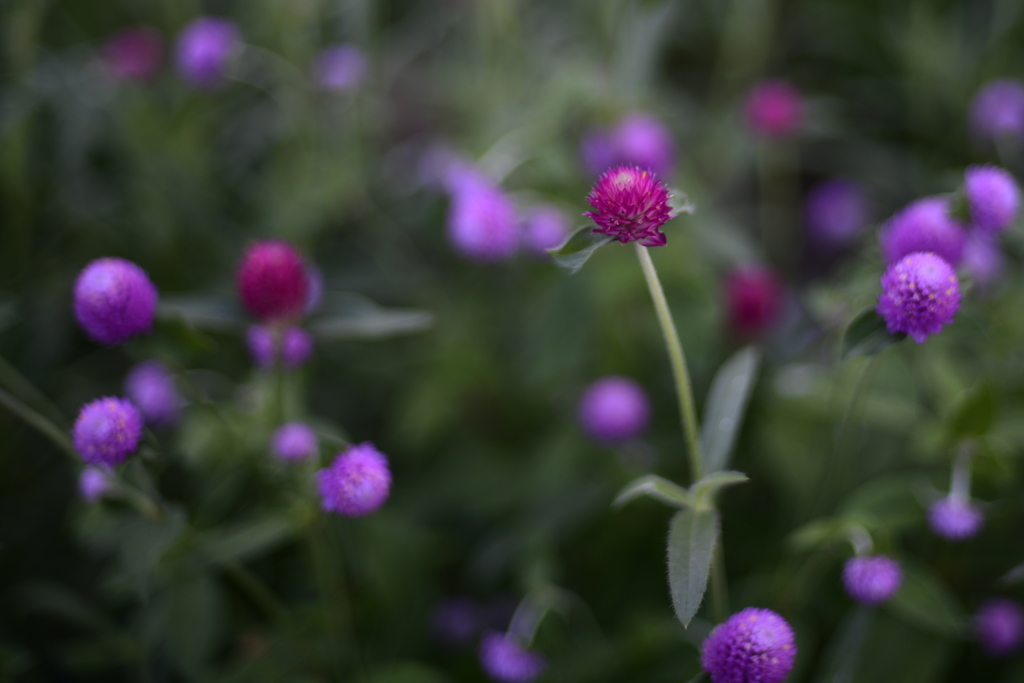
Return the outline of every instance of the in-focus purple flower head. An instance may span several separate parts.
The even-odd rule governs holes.
[[[206,89],[216,89],[224,84],[229,62],[241,47],[241,36],[237,27],[231,20],[215,17],[205,16],[194,20],[183,28],[178,37],[175,56],[178,70],[183,79],[195,87]]]
[[[668,190],[653,173],[632,165],[622,165],[608,170],[599,179],[587,197],[587,201],[595,210],[582,214],[597,223],[594,232],[608,235],[622,243],[637,241],[644,247],[663,246],[668,242],[661,229],[671,216]]]
[[[134,263],[118,258],[101,258],[90,263],[78,276],[74,290],[74,312],[79,323],[90,337],[101,344],[110,345],[118,344],[133,336],[151,331],[155,315],[158,296],[157,290],[144,271]]]
[[[991,289],[1001,278],[1004,272],[1005,260],[1002,250],[994,237],[974,231],[969,237],[965,245],[962,266],[976,286],[982,290]]]
[[[884,555],[853,557],[847,561],[842,572],[842,581],[847,594],[855,601],[865,604],[879,604],[888,600],[898,589],[902,582],[903,574],[898,562]]]
[[[787,677],[794,665],[797,652],[793,630],[783,618],[771,610],[758,608],[746,608],[732,616],[713,630],[702,645],[701,665],[710,675],[712,683],[779,683]]]
[[[565,241],[569,231],[569,222],[567,216],[560,210],[552,206],[545,205],[534,208],[523,227],[522,238],[525,248],[530,252],[539,256],[547,256],[547,250],[557,247]]]
[[[147,423],[155,427],[165,427],[174,424],[178,419],[183,402],[172,376],[164,365],[157,361],[146,361],[135,366],[129,373],[125,381],[125,390],[127,398],[138,408]]]
[[[79,475],[78,486],[79,494],[84,501],[93,505],[114,489],[115,485],[111,474],[105,467],[95,466],[86,466]]]
[[[286,462],[296,462],[314,457],[318,450],[318,443],[316,433],[308,424],[299,422],[291,422],[283,425],[272,436],[271,445],[272,451],[277,457]]]
[[[863,188],[857,183],[844,179],[834,179],[819,183],[810,190],[805,201],[804,216],[807,233],[811,241],[824,246],[842,246],[851,243],[868,221],[868,203]]]
[[[271,239],[253,242],[247,248],[237,269],[236,282],[239,297],[246,308],[264,322],[293,321],[303,313],[308,300],[309,282],[303,259],[295,248],[285,241]]]
[[[526,648],[514,636],[498,632],[490,632],[481,639],[479,654],[481,665],[487,675],[493,680],[502,683],[528,683],[535,680],[542,675],[546,668],[546,660],[541,654]]]
[[[317,473],[317,485],[324,510],[352,517],[366,516],[380,508],[389,496],[392,480],[386,456],[379,451],[369,442],[352,446],[338,456],[331,465]]]
[[[980,645],[993,658],[1007,657],[1019,648],[1024,638],[1024,610],[1018,602],[1004,598],[993,598],[982,605],[973,618],[973,630]]]
[[[648,397],[639,384],[628,378],[620,376],[607,376],[592,383],[585,391],[579,403],[578,414],[581,427],[587,435],[599,442],[610,443],[625,441],[638,436],[644,432],[648,426],[651,418],[651,405]]]
[[[886,263],[891,264],[914,252],[933,252],[954,267],[960,264],[966,240],[966,234],[962,225],[950,215],[950,202],[948,197],[927,197],[913,202],[892,217],[880,230],[879,237],[882,254]]]
[[[739,337],[750,338],[760,335],[768,331],[778,322],[783,309],[785,290],[783,284],[774,271],[765,266],[749,265],[731,272],[726,279],[724,287],[728,317],[731,328]]]
[[[663,178],[672,172],[675,162],[674,142],[670,132],[657,118],[641,113],[634,113],[624,117],[611,129],[600,128],[589,131],[581,141],[580,152],[585,166],[592,175],[598,176],[614,165],[633,165],[650,171]]]
[[[339,44],[330,46],[321,51],[314,62],[313,69],[314,79],[319,88],[326,91],[339,92],[349,91],[356,88],[364,80],[368,67],[367,60],[363,51],[351,44]]]
[[[781,138],[791,136],[797,132],[803,120],[803,102],[799,91],[788,82],[781,80],[765,80],[755,85],[748,93],[745,104],[745,115],[748,126],[758,135],[771,138]]]
[[[989,233],[997,233],[1003,231],[1016,220],[1020,206],[1020,190],[1013,176],[1004,169],[989,165],[968,167],[965,173],[964,194],[973,225],[982,231]]]
[[[461,647],[470,644],[481,630],[482,621],[479,607],[475,601],[467,598],[450,598],[439,603],[434,609],[431,616],[431,631],[435,639],[444,644]]]
[[[160,32],[150,26],[135,26],[118,31],[106,41],[102,48],[103,61],[107,72],[114,80],[124,82],[144,82],[154,77],[159,69],[163,60],[164,42]]]
[[[493,185],[473,170],[453,166],[449,171],[450,177],[447,183],[452,188],[447,227],[448,241],[457,252],[468,259],[479,262],[495,262],[505,260],[515,255],[519,246],[520,237],[516,208],[510,198],[499,188]]]
[[[957,497],[949,496],[939,499],[930,505],[927,512],[929,525],[935,534],[943,538],[956,541],[965,540],[975,536],[979,533],[984,523],[984,516],[980,508],[968,501]]]
[[[143,435],[143,418],[134,405],[126,399],[104,397],[86,404],[82,408],[73,427],[73,444],[85,462],[95,465],[116,465],[124,461],[130,453],[135,452]]]
[[[971,131],[975,137],[985,139],[997,139],[1007,137],[1020,137],[1024,132],[1024,84],[1014,79],[998,79],[987,82],[977,93],[971,105],[969,118]]]
[[[944,260],[933,253],[913,253],[888,267],[881,279],[882,290],[876,310],[885,319],[889,333],[906,333],[918,343],[923,343],[928,336],[940,332],[943,326],[952,322],[960,304],[961,298],[959,283],[951,266]]]

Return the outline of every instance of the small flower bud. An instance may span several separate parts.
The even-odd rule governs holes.
[[[841,246],[850,244],[868,221],[868,205],[864,192],[860,185],[849,180],[837,179],[823,182],[813,187],[808,194],[805,202],[804,215],[807,234],[811,241],[824,246]]]
[[[307,424],[299,422],[291,422],[283,425],[274,433],[271,444],[273,453],[284,462],[295,462],[307,459],[316,455],[318,448],[318,443],[315,431]]]
[[[525,224],[522,237],[527,250],[539,256],[547,256],[547,250],[557,247],[565,241],[569,230],[567,218],[561,211],[551,206],[543,206],[535,209]]]
[[[756,134],[771,138],[787,137],[797,132],[803,120],[803,103],[799,91],[787,82],[779,80],[765,80],[754,86],[747,95],[745,106],[746,119],[749,126]]]
[[[324,510],[352,517],[365,516],[375,511],[384,504],[390,493],[391,477],[386,456],[368,442],[352,446],[338,456],[330,466],[317,472],[317,484]]]
[[[456,252],[468,259],[480,262],[495,262],[511,258],[518,249],[519,233],[515,206],[505,194],[471,170],[461,169],[456,163],[449,171],[449,179],[446,184],[451,188],[452,197],[448,216],[447,231],[449,242]]]
[[[342,44],[331,46],[323,50],[316,58],[313,68],[314,79],[319,89],[327,91],[342,92],[354,89],[360,84],[366,75],[367,67],[367,61],[363,52],[355,46]]]
[[[888,267],[881,279],[882,290],[876,310],[885,319],[889,333],[906,333],[918,343],[923,343],[928,336],[940,332],[943,326],[952,322],[960,304],[961,296],[958,280],[951,266],[943,259],[932,253],[913,253]]]
[[[938,500],[929,506],[927,514],[929,525],[935,534],[945,539],[957,541],[969,539],[977,535],[980,531],[984,522],[984,515],[979,508],[968,501],[949,496]]]
[[[122,30],[110,37],[103,46],[102,52],[105,69],[114,80],[124,82],[128,81],[143,82],[152,78],[158,71],[163,60],[164,44],[160,33],[152,27],[144,26],[137,26]]]
[[[142,416],[132,403],[124,399],[106,397],[98,399],[83,406],[73,428],[73,441],[76,449],[87,463],[97,465],[115,465],[122,462],[136,450],[143,435],[143,421]]]
[[[584,432],[597,441],[608,443],[624,441],[640,435],[648,426],[651,416],[651,407],[649,399],[640,385],[628,378],[620,376],[608,376],[594,382],[586,389],[579,404],[578,413],[580,424]]]
[[[197,88],[214,89],[223,85],[229,60],[240,49],[241,39],[237,26],[229,20],[213,17],[200,17],[187,25],[178,36],[176,48],[176,62],[178,70],[183,79]]]
[[[163,364],[157,361],[148,361],[136,365],[130,372],[125,381],[125,390],[127,397],[140,411],[146,422],[157,428],[171,425],[177,421],[182,403],[182,399],[176,388],[173,378]]]
[[[732,328],[739,336],[748,338],[757,336],[767,331],[777,322],[782,311],[784,290],[782,284],[773,271],[763,266],[749,266],[730,273],[725,284],[725,291],[728,316]]]
[[[608,170],[599,178],[586,200],[595,209],[582,215],[593,219],[598,227],[593,231],[608,235],[622,243],[637,241],[644,247],[664,246],[667,241],[660,228],[670,219],[669,192],[653,173],[631,165],[623,165]]]
[[[613,153],[612,163],[634,165],[642,169],[648,170],[660,177],[665,177],[672,171],[674,164],[674,145],[671,133],[662,123],[653,117],[642,114],[632,114],[623,118],[611,132],[611,142]],[[606,166],[601,171],[607,170]]]
[[[96,503],[113,489],[113,484],[110,473],[104,467],[90,466],[86,466],[81,473],[78,482],[78,490],[81,497],[84,501],[90,504]]]
[[[307,302],[309,283],[302,259],[296,250],[288,243],[278,240],[263,240],[251,244],[244,254],[237,273],[237,288],[242,303],[256,316],[266,322],[292,319],[301,315]]]
[[[842,580],[846,591],[853,600],[861,603],[873,605],[887,601],[899,588],[903,579],[902,571],[898,562],[884,555],[854,557],[847,561],[842,572]]]
[[[976,94],[970,108],[970,128],[975,137],[985,139],[998,139],[1004,137],[1020,137],[1024,132],[1024,84],[1012,79],[998,79],[987,82]]]
[[[893,216],[880,230],[879,239],[883,257],[889,265],[912,253],[919,252],[933,252],[954,267],[958,265],[962,257],[966,236],[962,226],[949,215],[949,200],[945,197],[929,197],[915,201]]]
[[[291,369],[297,368],[304,364],[311,354],[313,349],[313,339],[304,329],[292,326],[287,328],[283,333],[281,343],[281,356],[284,367]]]
[[[505,633],[492,632],[485,635],[481,641],[479,656],[482,667],[487,675],[493,680],[502,683],[529,683],[537,679],[546,669],[546,660],[542,655],[526,648],[514,637]]]
[[[973,628],[976,637],[983,649],[993,658],[1007,657],[1019,648],[1024,637],[1024,610],[1018,602],[1003,598],[994,598],[983,604],[973,618]]]
[[[982,231],[989,233],[996,233],[1005,229],[1015,221],[1020,207],[1020,190],[1013,176],[1004,169],[993,166],[971,166],[965,171],[964,194],[973,224]]]
[[[747,683],[753,681],[760,683],[779,683],[787,677],[794,665],[797,652],[791,627],[781,616],[768,609],[746,608],[732,616],[713,630],[702,645],[701,665],[710,675],[712,683]]]
[[[89,336],[99,343],[109,345],[118,344],[133,336],[151,331],[154,320],[158,295],[157,290],[144,271],[134,263],[118,258],[101,258],[89,264],[79,275],[74,288],[74,309],[77,320]]]

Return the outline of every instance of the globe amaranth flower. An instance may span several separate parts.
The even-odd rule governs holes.
[[[955,267],[960,264],[966,240],[966,234],[962,227],[949,213],[950,203],[947,197],[929,197],[915,201],[893,216],[880,230],[879,237],[882,254],[886,263],[891,264],[914,252],[933,252]]]
[[[157,361],[146,361],[135,366],[129,373],[125,381],[125,390],[127,398],[138,408],[147,423],[157,427],[169,426],[177,421],[183,401],[172,376],[164,365]]]
[[[997,79],[987,83],[978,91],[971,105],[969,119],[972,132],[976,137],[994,139],[1013,136],[1018,137],[1024,134],[1024,84],[1012,79]]]
[[[1024,610],[1018,602],[1003,598],[994,598],[983,604],[973,618],[973,629],[978,642],[989,655],[995,658],[1000,658],[1008,656],[1018,649],[1024,639]]]
[[[748,266],[728,274],[725,284],[725,293],[728,318],[732,329],[742,337],[752,337],[763,333],[770,329],[778,320],[782,311],[784,291],[782,283],[772,270],[762,266]]]
[[[991,289],[1001,278],[1004,272],[1005,260],[1002,250],[994,237],[976,231],[969,236],[965,246],[962,262],[963,268],[977,287],[983,290]]]
[[[587,201],[595,210],[582,214],[594,220],[597,225],[594,232],[608,235],[622,243],[637,241],[644,247],[664,246],[667,241],[660,228],[670,219],[669,192],[653,173],[632,165],[623,165],[608,170],[599,179],[587,197]]]
[[[786,81],[778,80],[766,80],[755,85],[748,93],[745,104],[745,115],[747,123],[752,130],[759,135],[771,138],[786,137],[796,133],[802,122],[803,116],[803,105],[802,98],[798,90]]]
[[[651,417],[651,405],[648,397],[640,385],[628,378],[620,376],[607,376],[592,383],[585,391],[579,403],[578,414],[581,427],[587,435],[599,442],[610,443],[625,441],[640,435],[648,427]]]
[[[958,280],[951,266],[943,259],[932,253],[913,253],[888,267],[881,279],[882,290],[876,310],[885,319],[889,333],[906,333],[918,343],[923,343],[928,336],[939,332],[944,325],[952,322],[960,304],[961,296]]]
[[[732,616],[713,630],[702,645],[701,665],[710,675],[712,683],[779,683],[786,678],[794,665],[797,652],[793,631],[787,622],[776,613],[768,609],[746,608]]]
[[[317,473],[317,485],[324,510],[352,517],[365,516],[377,510],[386,500],[390,494],[391,477],[386,456],[369,443],[350,446],[345,452],[340,454],[331,465]]]
[[[326,91],[342,92],[353,89],[359,85],[365,77],[367,69],[367,61],[363,52],[355,46],[346,44],[338,44],[324,49],[317,57],[313,66],[314,79],[319,88]]]
[[[968,501],[958,497],[948,496],[933,502],[929,507],[927,513],[929,525],[935,534],[943,538],[956,541],[969,539],[979,533],[984,523],[984,516],[980,508]]]
[[[813,242],[828,246],[841,246],[851,243],[868,221],[868,204],[863,188],[853,181],[842,179],[835,179],[819,183],[810,190],[805,201],[804,216],[807,235]]]
[[[581,142],[581,153],[585,166],[592,175],[598,176],[612,166],[628,164],[651,171],[660,177],[665,176],[673,170],[675,157],[674,144],[671,133],[659,120],[646,114],[634,113],[624,117],[611,129],[596,129],[586,134]]]
[[[313,351],[313,341],[311,335],[300,327],[290,326],[283,329],[260,325],[249,327],[246,336],[247,345],[254,362],[259,368],[271,368],[280,359],[286,369],[295,369],[304,364]]]
[[[252,243],[245,252],[238,269],[236,279],[239,296],[245,307],[264,322],[272,322],[294,319],[301,315],[307,302],[309,282],[301,256],[289,243],[279,240],[264,240]]]
[[[178,36],[176,47],[176,62],[179,73],[190,84],[199,88],[210,89],[218,87],[224,83],[226,71],[229,61],[241,46],[241,37],[237,26],[229,20],[215,17],[200,17],[187,25]]]
[[[110,474],[104,467],[86,466],[79,475],[78,486],[79,494],[84,501],[90,504],[94,504],[113,490],[115,485]]]
[[[522,238],[525,248],[530,252],[539,256],[546,256],[548,250],[560,246],[565,240],[569,231],[568,218],[558,209],[552,206],[542,206],[533,210],[523,227]]]
[[[450,598],[439,603],[431,613],[431,630],[435,639],[444,644],[454,646],[466,646],[473,641],[481,629],[481,611],[476,602],[467,598]]]
[[[299,422],[291,422],[283,425],[272,435],[271,447],[274,454],[282,460],[289,462],[295,462],[314,457],[318,451],[318,441],[315,431],[307,424]]]
[[[109,38],[102,47],[103,62],[107,72],[114,80],[142,82],[151,79],[158,71],[163,60],[164,42],[160,33],[154,28],[147,26],[135,26],[118,32]]]
[[[469,259],[480,262],[493,262],[508,259],[517,252],[520,240],[516,209],[513,203],[501,189],[496,187],[473,170],[455,165],[449,171],[449,179],[445,182],[451,189],[451,200],[447,224],[448,241],[456,252]]]
[[[898,562],[884,555],[854,557],[847,561],[842,572],[842,581],[846,591],[853,600],[866,604],[879,604],[889,599],[898,589],[902,582],[903,574]]]
[[[491,679],[503,683],[529,683],[541,676],[546,668],[546,660],[541,654],[526,648],[515,637],[505,633],[493,632],[485,635],[481,641],[479,655],[482,668]]]
[[[78,276],[74,290],[74,312],[79,323],[89,336],[101,344],[112,345],[120,343],[133,336],[150,331],[155,316],[158,293],[156,288],[142,269],[134,263],[118,258],[102,258],[90,263]]]
[[[82,407],[73,428],[73,444],[86,463],[97,465],[115,465],[122,462],[136,450],[143,435],[143,418],[135,406],[128,400],[110,397],[104,397],[91,402]]]
[[[985,165],[968,167],[965,173],[964,193],[973,225],[986,233],[995,233],[1004,230],[1016,219],[1020,205],[1020,190],[1013,176],[1007,171],[998,167]]]

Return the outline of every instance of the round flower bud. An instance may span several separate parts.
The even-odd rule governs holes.
[[[144,271],[134,263],[118,258],[101,258],[90,263],[78,276],[74,290],[74,311],[78,322],[90,337],[101,344],[112,345],[120,343],[133,336],[150,331],[155,315],[158,296],[157,290]]]
[[[932,253],[913,253],[887,268],[881,279],[882,290],[876,310],[885,319],[889,333],[906,333],[918,343],[923,343],[928,336],[939,332],[944,325],[952,322],[960,304],[961,296],[958,280],[951,266],[943,259]]]
[[[84,501],[90,504],[96,503],[113,489],[114,485],[107,470],[101,467],[91,466],[87,466],[82,471],[79,477],[78,484],[78,490],[81,497]]]
[[[195,87],[207,89],[216,88],[224,83],[226,68],[230,59],[239,48],[241,39],[240,34],[235,24],[229,20],[212,17],[200,17],[187,25],[178,36],[176,48],[176,64],[181,77]]]
[[[753,681],[760,683],[779,683],[787,677],[794,665],[797,651],[794,641],[794,634],[788,623],[779,615],[769,609],[747,608],[735,614],[714,629],[702,644],[701,666],[710,674],[711,683],[747,683]]]
[[[637,241],[644,247],[664,246],[667,241],[660,228],[670,219],[669,192],[653,173],[632,165],[623,165],[608,170],[599,179],[587,197],[587,202],[595,209],[582,215],[593,219],[597,226],[593,231],[608,235],[622,243]]]
[[[960,263],[966,239],[966,235],[960,224],[949,215],[949,198],[941,197],[929,197],[915,201],[891,218],[881,229],[879,237],[882,254],[886,262],[891,264],[914,252],[933,252],[954,267]]]
[[[481,628],[481,618],[480,609],[474,601],[466,598],[452,598],[439,603],[434,609],[431,616],[431,628],[434,638],[444,644],[455,646],[465,646],[475,639]]]
[[[984,522],[984,515],[980,509],[968,501],[949,496],[938,500],[929,506],[927,513],[929,525],[935,534],[945,539],[957,541],[969,539],[977,535],[980,531]]]
[[[661,178],[672,172],[674,164],[674,146],[672,135],[662,123],[653,117],[641,114],[632,114],[622,119],[611,132],[612,163],[633,165],[650,171]],[[607,164],[601,171],[607,169]]]
[[[842,572],[842,580],[847,594],[855,601],[866,604],[879,604],[889,599],[899,589],[903,577],[899,562],[883,555],[862,557],[854,557],[847,561]]]
[[[83,406],[73,428],[73,444],[85,462],[97,465],[115,465],[124,461],[128,455],[136,450],[143,435],[143,417],[133,404],[127,400],[109,397],[98,399]]]
[[[747,95],[745,106],[745,114],[748,125],[756,134],[771,138],[787,137],[797,132],[803,118],[803,105],[800,93],[789,83],[779,80],[766,80],[754,86]]]
[[[777,322],[782,311],[784,290],[782,284],[772,270],[761,266],[749,266],[729,274],[725,284],[725,291],[728,316],[732,329],[741,337],[752,337],[766,332]]]
[[[547,250],[557,247],[564,242],[569,230],[568,222],[565,215],[556,208],[549,206],[543,206],[535,209],[524,226],[522,238],[527,250],[539,256],[547,256]]]
[[[1000,232],[1013,223],[1017,216],[1020,205],[1020,191],[1014,177],[1004,169],[993,166],[970,166],[965,173],[964,192],[968,208],[973,224],[981,230],[990,233]]]
[[[169,426],[177,421],[182,403],[181,397],[177,390],[173,378],[163,364],[157,361],[148,361],[136,365],[127,376],[125,383],[126,396],[140,411],[146,422],[156,427]]]
[[[237,273],[237,287],[241,301],[253,314],[265,322],[292,319],[301,315],[307,302],[309,283],[302,259],[297,251],[288,243],[278,240],[264,240],[252,243],[244,254]]]
[[[1004,269],[1004,258],[1002,250],[996,241],[990,236],[975,232],[967,240],[962,261],[963,267],[975,285],[982,290],[990,289],[1001,279]]]
[[[546,668],[546,660],[542,655],[526,648],[514,637],[505,633],[492,632],[485,635],[481,641],[479,656],[482,667],[487,675],[493,680],[502,683],[528,683],[540,677]]]
[[[447,225],[448,240],[457,253],[471,260],[481,262],[495,262],[511,258],[518,249],[519,238],[516,210],[512,202],[502,191],[483,179],[472,169],[466,170],[454,164],[449,172],[448,184],[452,192]]]
[[[116,81],[127,81],[142,82],[151,79],[159,69],[163,58],[164,44],[160,33],[152,27],[144,26],[137,26],[122,30],[109,38],[103,46],[102,50],[103,60],[107,73]]]
[[[318,450],[318,443],[315,431],[308,424],[297,422],[291,422],[283,425],[273,434],[271,445],[273,453],[282,460],[289,462],[294,462],[310,458],[316,455]]]
[[[349,447],[345,452],[340,454],[331,465],[317,473],[317,485],[324,510],[352,517],[365,516],[377,510],[389,496],[391,479],[387,458],[369,442]]]
[[[1024,133],[1024,84],[1012,79],[997,79],[987,83],[978,91],[971,105],[969,118],[972,132],[977,138],[997,139],[1010,136],[1018,137]]]
[[[624,441],[640,435],[648,426],[651,416],[651,407],[649,399],[641,386],[629,378],[618,376],[608,376],[594,382],[586,389],[579,404],[578,413],[580,423],[584,432],[597,441],[608,443]]]
[[[1016,601],[1003,598],[994,598],[983,604],[973,618],[973,629],[978,642],[989,655],[995,658],[1000,658],[1008,656],[1018,649],[1024,639],[1024,610]]]
[[[284,367],[294,369],[304,364],[311,354],[313,349],[313,341],[311,335],[304,330],[295,326],[287,328],[283,333],[281,344],[281,354]]]
[[[313,67],[314,79],[319,88],[326,91],[342,92],[353,89],[361,83],[367,71],[367,61],[363,52],[355,46],[342,44],[328,47],[317,56]]]
[[[841,246],[851,243],[868,221],[868,206],[864,192],[860,185],[849,180],[837,179],[818,183],[808,194],[805,202],[804,215],[808,237],[814,242],[826,246]]]
[[[274,365],[277,354],[273,330],[266,326],[256,325],[249,327],[246,333],[246,343],[254,363],[260,368],[269,368]]]

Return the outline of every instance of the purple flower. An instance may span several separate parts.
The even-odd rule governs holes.
[[[437,640],[445,644],[456,646],[464,646],[469,644],[481,629],[481,620],[480,609],[474,601],[466,598],[452,598],[439,603],[432,612],[431,619],[432,632]]]
[[[660,228],[670,219],[669,192],[653,173],[631,165],[623,165],[608,170],[599,178],[586,200],[595,210],[582,214],[594,220],[598,227],[593,231],[611,236],[622,243],[637,241],[644,247],[664,246],[667,241]]]
[[[809,237],[817,243],[830,246],[838,246],[849,244],[868,220],[868,206],[864,192],[860,185],[848,180],[836,179],[820,183],[810,190],[806,199],[804,213],[805,223]]]
[[[258,367],[269,368],[273,366],[277,357],[274,332],[269,326],[255,325],[247,329],[246,338],[247,345],[254,362]]]
[[[906,333],[918,343],[923,343],[928,336],[939,332],[945,324],[951,323],[960,305],[961,297],[958,280],[951,266],[941,258],[932,253],[913,253],[887,268],[881,279],[882,290],[876,310],[885,319],[889,333]]]
[[[102,51],[104,63],[109,74],[117,81],[128,81],[143,82],[153,77],[159,69],[163,58],[164,47],[162,35],[154,28],[147,26],[137,26],[122,30],[110,37],[103,46]]]
[[[633,165],[652,172],[659,176],[665,176],[672,171],[674,164],[674,143],[671,134],[665,126],[655,118],[644,114],[632,114],[623,118],[611,129],[596,129],[586,134],[581,142],[581,154],[585,166],[595,177],[615,165]]]
[[[729,273],[725,283],[725,291],[728,316],[732,329],[742,337],[754,337],[767,331],[777,322],[782,311],[784,288],[777,275],[768,267],[753,265]]]
[[[981,289],[989,289],[1001,278],[1004,268],[1004,258],[1003,253],[997,242],[991,236],[980,234],[976,231],[970,235],[965,245],[962,263],[963,267],[976,285]]]
[[[999,79],[987,82],[975,96],[970,109],[970,123],[972,131],[977,137],[997,139],[1006,136],[1020,136],[1024,131],[1024,84],[1012,79]]]
[[[479,656],[482,667],[487,675],[493,680],[503,683],[528,683],[537,679],[546,670],[546,660],[542,655],[526,648],[514,637],[505,633],[491,632],[484,636],[480,644]]]
[[[352,45],[341,44],[331,46],[320,52],[315,61],[313,67],[314,80],[322,90],[339,92],[350,90],[359,85],[365,76],[367,69],[367,61],[363,51]]]
[[[954,267],[958,265],[962,257],[966,236],[962,227],[949,213],[949,200],[945,197],[929,197],[915,201],[896,214],[881,228],[879,237],[882,254],[887,264],[891,264],[914,252],[933,252]]]
[[[75,448],[81,455],[84,461],[90,464],[116,465],[124,461],[128,455],[136,450],[143,435],[143,417],[130,401],[118,398],[104,397],[84,405],[73,427],[73,440]]]
[[[180,75],[193,86],[206,89],[215,88],[223,84],[228,61],[239,48],[241,39],[240,32],[234,23],[228,20],[214,17],[201,17],[186,25],[178,36],[176,48],[176,63]]]
[[[237,271],[236,281],[239,297],[247,309],[264,322],[270,322],[293,319],[301,315],[307,303],[309,283],[303,260],[293,246],[281,240],[263,240],[251,243],[246,250]]]
[[[900,587],[903,577],[899,562],[884,555],[854,557],[847,561],[842,572],[842,580],[846,591],[853,600],[866,604],[879,604],[889,599]]]
[[[641,434],[648,426],[651,416],[651,405],[645,392],[637,383],[628,378],[620,376],[607,376],[592,383],[585,391],[578,407],[578,414],[582,430],[598,442],[616,442],[628,440]]]
[[[300,328],[292,326],[287,328],[283,333],[281,342],[282,350],[281,354],[283,364],[286,368],[293,369],[303,365],[312,353],[313,347],[313,340],[309,333]]]
[[[1016,601],[1003,598],[993,598],[983,604],[973,618],[973,626],[976,637],[982,647],[994,658],[1006,657],[1016,651],[1024,638],[1024,611]]]
[[[257,366],[265,369],[272,367],[279,358],[286,369],[295,369],[305,363],[313,349],[313,338],[303,329],[293,326],[282,329],[263,325],[249,327],[246,334],[246,342],[254,362]]]
[[[352,517],[365,516],[377,510],[389,496],[391,479],[387,458],[369,443],[350,446],[345,452],[340,454],[330,466],[319,471],[316,476],[318,489],[324,510]]]
[[[1010,225],[1016,219],[1020,204],[1020,191],[1014,177],[1004,169],[994,166],[969,166],[965,173],[964,192],[972,222],[980,230],[990,233],[1000,232]]]
[[[113,489],[114,485],[111,479],[110,473],[104,467],[90,466],[86,466],[82,471],[79,477],[78,484],[78,491],[83,500],[89,504],[93,504],[97,502]]]
[[[297,422],[291,422],[283,425],[273,434],[271,445],[274,454],[286,462],[294,462],[310,458],[316,455],[318,448],[318,443],[315,431],[308,424]]]
[[[778,138],[790,136],[796,132],[803,120],[803,103],[799,91],[787,82],[780,80],[766,80],[757,84],[749,91],[745,104],[745,114],[748,125],[756,133],[765,137]]]
[[[491,262],[504,260],[514,255],[518,249],[519,237],[516,210],[512,202],[499,188],[495,187],[474,172],[455,166],[449,170],[450,178],[447,184],[453,188],[447,228],[449,242],[456,251],[468,259],[481,262]]]
[[[154,319],[158,295],[157,290],[144,271],[134,263],[118,258],[101,258],[90,263],[78,276],[74,290],[74,310],[78,322],[90,337],[101,344],[112,345],[120,343],[133,336],[150,331]]]
[[[978,534],[983,526],[984,516],[980,509],[969,501],[950,496],[938,500],[930,505],[927,512],[929,525],[935,534],[946,539],[958,541],[970,538]]]
[[[599,176],[610,167],[616,164],[616,154],[611,133],[606,129],[601,128],[592,130],[586,133],[580,141],[580,155],[584,165],[591,175]]]
[[[569,230],[568,221],[565,215],[555,207],[549,206],[543,206],[534,210],[524,226],[522,238],[527,249],[531,252],[540,256],[546,256],[548,250],[559,246],[564,242]]]
[[[704,642],[702,648],[701,664],[710,675],[712,683],[779,683],[787,677],[794,664],[797,652],[791,627],[781,616],[768,609],[746,608],[732,616],[714,629]]]
[[[182,403],[181,397],[177,390],[173,378],[163,364],[157,361],[148,361],[136,365],[127,376],[125,383],[126,396],[139,410],[147,423],[157,427],[168,426],[177,421]]]

